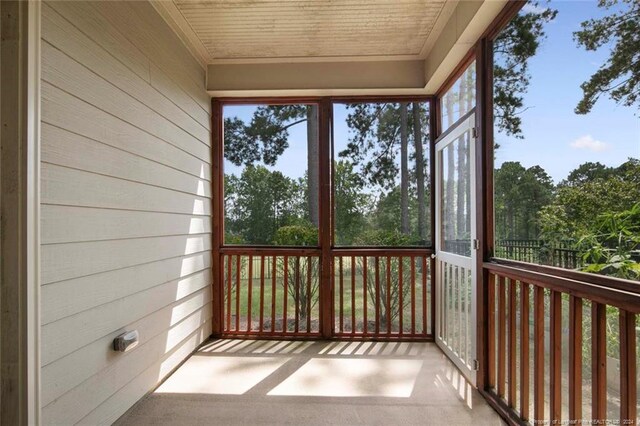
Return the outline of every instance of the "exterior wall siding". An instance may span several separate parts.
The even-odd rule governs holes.
[[[42,403],[44,424],[111,424],[157,384],[207,338],[211,331],[211,173],[210,102],[205,90],[205,72],[148,2],[50,2],[42,4],[42,231]],[[111,351],[112,338],[130,328],[140,331],[140,344],[133,350],[124,354]]]

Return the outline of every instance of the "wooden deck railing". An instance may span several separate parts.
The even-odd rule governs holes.
[[[432,320],[434,298],[432,296],[432,260],[429,252],[422,250],[413,252],[404,250],[369,250],[335,249],[333,253],[333,272],[335,337],[390,339],[424,339],[433,337]]]
[[[229,247],[222,250],[222,267],[224,303],[223,308],[223,337],[317,337],[321,335],[320,323],[322,314],[333,318],[333,338],[366,338],[404,340],[431,339],[433,335],[433,302],[431,251],[420,249],[333,249],[330,254],[333,261],[329,284],[333,303],[325,307],[320,300],[322,253],[318,248],[271,248]]]
[[[637,424],[638,359],[636,333],[640,309],[640,284],[622,281],[617,285],[604,287],[602,278],[571,271],[557,271],[552,268],[537,267],[530,271],[526,265],[490,263],[483,264],[488,278],[488,295],[486,386],[483,392],[516,422],[528,422],[554,424]]]
[[[229,336],[296,337],[319,336],[319,314],[320,251],[312,249],[251,249],[228,249],[223,253],[224,281],[224,321],[223,334]]]

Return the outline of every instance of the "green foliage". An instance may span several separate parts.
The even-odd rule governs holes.
[[[224,178],[230,182],[226,185],[228,191],[235,190],[226,194],[225,207],[227,214],[225,226],[229,235],[236,235],[248,244],[271,244],[278,228],[290,224],[302,216],[301,207],[303,200],[303,191],[299,184],[293,180],[276,171],[272,172],[263,166],[247,166],[243,171],[239,179],[229,175]]]
[[[410,294],[411,286],[409,285],[411,277],[411,270],[410,259],[406,258],[383,258],[379,260],[379,286],[376,285],[375,279],[367,279],[367,290],[370,300],[380,300],[380,327],[384,328],[389,321],[392,325],[398,319],[400,311],[405,309],[411,302]],[[380,242],[378,245],[392,245],[396,243],[402,244],[404,236],[395,233],[383,232],[379,232],[377,236],[372,236],[374,240]],[[371,261],[366,264],[367,275],[371,278],[376,276],[375,262]],[[358,258],[356,265],[358,275],[363,275],[364,263],[362,258]],[[386,275],[387,267],[390,273]],[[375,294],[379,289],[379,295]],[[402,288],[400,285],[402,279]]]
[[[318,229],[310,225],[305,226],[303,225],[290,225],[288,226],[283,226],[276,231],[273,241],[274,245],[289,246],[318,246]]]
[[[575,171],[570,174],[570,178],[562,182],[552,203],[542,208],[539,218],[542,235],[566,235],[580,236],[591,232],[593,220],[601,214],[622,212],[630,209],[640,198],[640,161],[636,159],[630,159],[617,168],[605,168],[582,165]],[[584,169],[599,170],[595,173],[589,173],[590,177],[585,177]]]
[[[410,236],[403,234],[397,230],[372,229],[366,231],[355,239],[354,244],[359,245],[367,246],[367,245],[388,247],[403,246],[410,245],[411,241]]]
[[[597,101],[604,93],[616,102],[626,106],[631,106],[639,102],[640,90],[640,0],[599,0],[598,6],[606,10],[618,9],[604,17],[587,20],[581,24],[582,29],[574,33],[574,38],[579,45],[590,51],[596,51],[605,45],[610,51],[609,56],[605,63],[585,82],[581,86],[584,94],[575,109],[576,113],[583,114],[589,113]]]
[[[628,210],[620,212],[610,212],[599,215],[594,223],[592,231],[582,236],[578,242],[585,264],[584,271],[630,279],[640,279],[640,264],[638,260],[640,256],[640,201]],[[636,258],[631,258],[635,252]]]
[[[597,179],[607,179],[613,175],[615,170],[613,168],[607,167],[600,163],[586,162],[571,172],[566,179],[561,182],[560,186],[578,186]]]
[[[398,228],[409,234],[414,234],[423,237],[413,237],[414,244],[424,244],[428,231],[428,223],[425,212],[427,208],[428,174],[427,159],[424,153],[429,151],[425,146],[429,140],[429,124],[427,107],[425,103],[413,102],[409,113],[409,104],[389,103],[361,103],[347,105],[347,124],[351,132],[351,137],[345,149],[338,153],[339,157],[349,161],[340,161],[345,176],[354,174],[352,181],[336,183],[336,191],[342,191],[341,195],[336,194],[336,226],[345,226],[337,232],[337,244],[356,244],[355,237],[367,228],[376,227],[391,231]],[[368,198],[362,197],[358,200],[362,206],[359,210],[339,199],[345,193],[339,186],[348,182],[350,187],[357,189]],[[367,193],[374,193],[379,191],[380,195],[375,204]],[[368,212],[366,220],[353,213],[357,211]],[[352,226],[347,225],[348,221],[340,217],[342,214],[350,216]],[[413,169],[409,168],[409,159],[414,160]],[[343,205],[347,210],[342,213]],[[415,200],[422,200],[421,205]],[[352,201],[358,197],[351,196]]]
[[[301,323],[305,323],[307,318],[310,314],[318,302],[319,285],[320,265],[318,257],[308,257],[296,256],[288,259],[287,264],[285,269],[285,262],[283,257],[278,257],[276,263],[278,271],[277,275],[280,277],[284,276],[286,271],[287,280],[286,288],[288,296],[295,301],[294,305]],[[310,238],[309,230],[298,230],[291,233],[300,232]],[[287,324],[287,328],[291,330],[293,324]],[[317,233],[315,229],[313,231]]]
[[[334,162],[334,192],[335,214],[335,241],[337,245],[350,245],[357,235],[361,234],[367,225],[367,221],[366,217],[372,207],[371,195],[365,193],[361,176],[354,172],[352,163],[342,161]]]
[[[506,134],[522,138],[521,119],[518,115],[525,109],[523,95],[527,92],[531,77],[529,71],[528,60],[536,54],[541,42],[545,37],[544,26],[556,17],[558,11],[548,8],[541,12],[522,12],[512,19],[507,26],[494,41],[494,118],[497,128]],[[538,6],[538,2],[530,2],[534,7]]]
[[[347,158],[358,167],[358,171],[368,183],[388,190],[397,184],[397,179],[400,172],[400,166],[396,162],[400,149],[400,129],[402,123],[400,117],[400,103],[359,103],[346,105],[348,110],[347,125],[352,132],[352,136],[346,148],[337,155],[342,158]],[[424,118],[420,123],[414,123],[412,115],[407,116],[407,125],[410,135],[413,135],[413,126],[417,124],[422,132],[423,144],[428,140],[428,111],[418,103],[421,110],[419,115]]]
[[[540,232],[537,217],[538,212],[545,206],[550,205],[554,192],[554,185],[550,176],[540,166],[534,166],[526,169],[518,162],[504,162],[500,168],[495,171],[494,180],[494,196],[496,235],[496,239],[537,239]]]
[[[584,264],[583,271],[609,275],[631,279],[639,279],[637,260],[638,240],[640,236],[640,222],[638,202],[640,198],[640,160],[630,159],[618,167],[606,167],[598,163],[585,163],[570,173],[567,179],[558,186],[556,195],[551,203],[541,209],[538,218],[541,230],[540,236],[548,245],[562,241],[573,240]]]

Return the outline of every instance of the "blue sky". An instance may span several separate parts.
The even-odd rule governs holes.
[[[581,96],[580,84],[589,78],[607,58],[608,54],[606,47],[597,52],[587,52],[573,41],[573,32],[579,29],[582,21],[603,15],[604,11],[598,8],[596,1],[551,1],[550,6],[558,10],[557,18],[546,27],[547,36],[535,57],[530,59],[531,80],[529,90],[525,97],[525,105],[528,109],[521,114],[524,139],[517,139],[496,133],[496,141],[501,145],[496,154],[496,168],[506,161],[518,161],[526,167],[541,165],[557,183],[579,165],[588,161],[597,161],[610,166],[616,166],[626,161],[628,157],[640,158],[640,120],[638,108],[619,106],[603,96],[588,115],[577,115],[573,111]],[[273,169],[279,170],[291,177],[302,177],[306,168],[306,129],[304,125],[297,125],[290,130],[290,148],[281,156]],[[335,123],[336,152],[345,146],[349,136],[345,121],[345,106],[337,105],[334,111]],[[248,121],[253,111],[252,107],[230,107],[225,107],[225,116],[237,116]],[[225,162],[225,172],[238,174],[239,169]]]
[[[529,91],[525,98],[525,106],[529,108],[522,114],[524,139],[518,140],[497,134],[496,139],[501,146],[496,153],[496,167],[506,161],[519,161],[526,167],[541,165],[557,183],[579,165],[588,161],[597,161],[610,166],[616,166],[626,161],[628,157],[640,158],[640,120],[637,108],[619,106],[603,96],[588,115],[577,115],[572,111],[582,96],[580,84],[589,78],[607,58],[608,54],[606,47],[597,52],[587,52],[573,41],[573,32],[580,29],[580,22],[604,14],[595,1],[551,1],[550,6],[558,10],[558,16],[546,27],[547,37],[535,57],[530,60],[531,81]]]

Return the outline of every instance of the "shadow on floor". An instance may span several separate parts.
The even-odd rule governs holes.
[[[306,424],[330,424],[350,425],[359,424],[402,425],[503,424],[499,416],[469,384],[434,343],[260,341],[256,340],[216,340],[206,344],[190,358],[154,392],[142,400],[118,421],[117,425],[176,424],[183,425]]]

